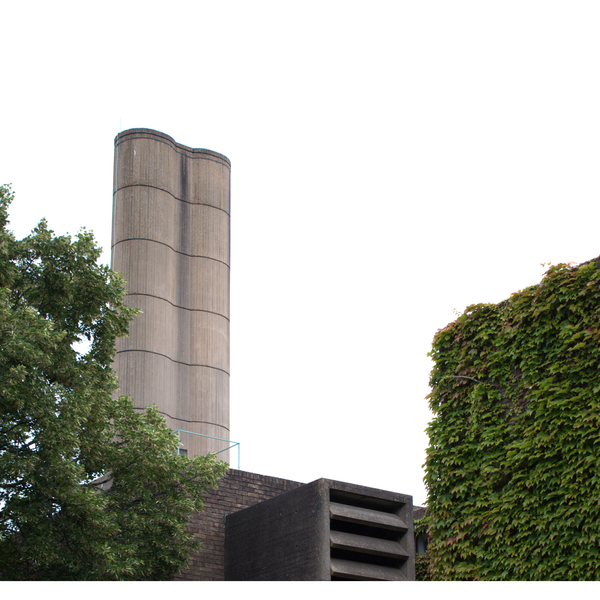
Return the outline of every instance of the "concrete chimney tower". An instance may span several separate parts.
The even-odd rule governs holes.
[[[150,129],[131,129],[118,134],[115,140],[113,201],[112,268],[123,273],[127,283],[126,302],[143,310],[131,323],[129,337],[118,340],[114,366],[120,385],[120,394],[133,396],[136,410],[155,403],[170,427],[181,432],[181,449],[190,457],[227,448],[230,444],[211,438],[230,439],[229,415],[230,203],[230,162],[225,156],[209,150],[190,148],[177,143],[169,136]],[[229,451],[217,455],[229,463]]]

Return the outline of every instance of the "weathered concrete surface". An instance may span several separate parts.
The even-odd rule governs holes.
[[[225,580],[253,580],[272,581],[276,580],[315,581],[329,580],[329,519],[326,509],[328,498],[328,489],[318,480],[241,511],[228,515],[225,524]]]
[[[120,393],[132,396],[137,410],[155,403],[172,429],[189,431],[229,440],[229,305],[230,247],[230,161],[224,156],[208,150],[190,148],[177,143],[166,134],[146,129],[134,129],[119,133],[115,140],[112,259],[112,268],[123,273],[127,281],[127,303],[144,311],[131,324],[129,337],[118,341],[114,367],[120,383]],[[182,446],[191,456],[227,448],[226,443],[182,433]],[[228,462],[230,453],[224,452],[218,456]]]

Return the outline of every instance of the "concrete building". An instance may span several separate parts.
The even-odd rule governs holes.
[[[143,312],[131,322],[129,337],[118,341],[114,367],[122,394],[133,396],[136,410],[155,403],[171,428],[180,433],[181,452],[190,456],[218,451],[221,459],[229,463],[229,293],[230,259],[230,160],[212,151],[185,147],[163,133],[146,129],[133,129],[119,133],[115,140],[113,211],[112,269],[123,273],[127,282],[126,301]],[[203,540],[203,547],[176,580],[251,580],[255,579],[304,580],[365,579],[382,580],[414,580],[413,497],[324,479],[306,484],[231,469],[217,490],[208,494],[205,511],[190,518],[189,530]]]
[[[320,479],[227,516],[225,526],[225,559],[224,574],[226,580],[306,580],[310,581],[355,580],[388,580],[397,581],[414,580],[414,541],[412,533],[412,497],[400,494],[326,479]]]

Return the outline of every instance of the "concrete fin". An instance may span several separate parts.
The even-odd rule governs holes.
[[[352,522],[397,531],[405,531],[408,529],[404,522],[395,514],[369,509],[330,502],[330,515],[331,519]]]
[[[369,554],[393,558],[406,559],[409,555],[401,547],[400,543],[396,541],[377,538],[344,532],[336,531],[330,531],[331,548],[354,551]]]
[[[330,566],[331,576],[356,580],[400,581],[405,580],[400,571],[396,569],[377,565],[332,558],[330,562]]]

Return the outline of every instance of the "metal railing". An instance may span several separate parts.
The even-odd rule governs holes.
[[[181,444],[181,433],[185,433],[216,440],[232,444],[226,448],[214,453],[217,455],[228,450],[237,446],[237,469],[240,470],[240,443],[225,439],[206,435],[180,429],[175,431],[178,435],[179,444]],[[179,454],[179,448],[178,451]]]

